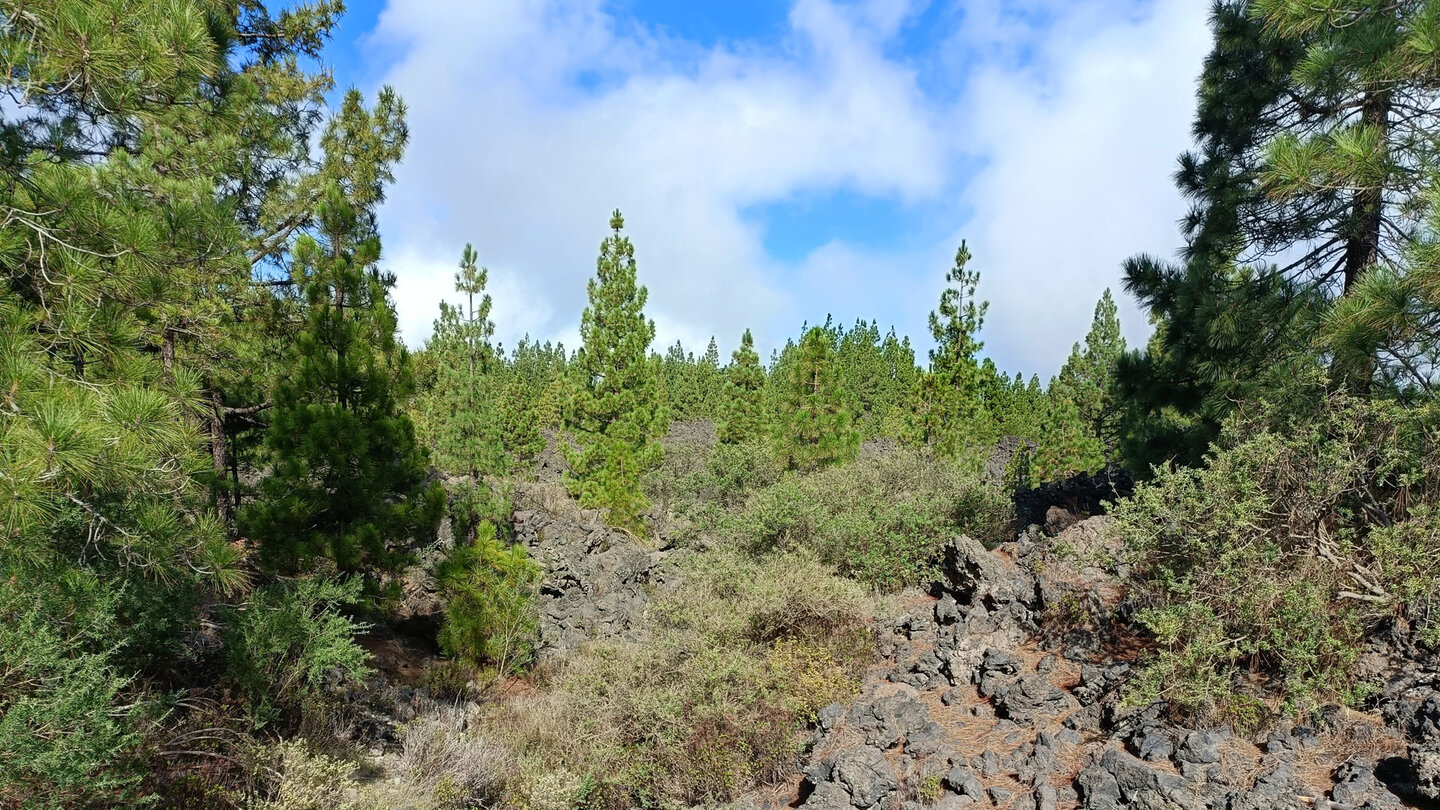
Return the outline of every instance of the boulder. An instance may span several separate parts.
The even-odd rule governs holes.
[[[1409,753],[1411,765],[1414,772],[1416,790],[1419,795],[1431,800],[1440,800],[1440,743],[1434,742],[1411,745]]]
[[[1126,752],[1112,749],[1108,751],[1097,761],[1083,769],[1076,780],[1082,802],[1081,807],[1087,810],[1201,810],[1206,806],[1187,780],[1175,774],[1154,768]]]
[[[967,605],[982,603],[991,609],[1003,603],[1034,601],[1034,582],[1016,567],[969,536],[960,535],[944,546],[944,570],[957,602]]]
[[[852,810],[851,796],[843,787],[831,782],[824,782],[817,786],[800,806],[806,810]]]
[[[1053,685],[1042,675],[1037,674],[1022,678],[996,695],[997,715],[1021,723],[1031,723],[1040,718],[1058,716],[1076,708],[1077,704],[1069,694]]]
[[[865,810],[887,807],[899,787],[899,780],[895,769],[885,758],[881,751],[873,747],[866,746],[846,750],[835,758],[831,779],[849,794],[851,806]]]

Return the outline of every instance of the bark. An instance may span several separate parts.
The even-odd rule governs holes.
[[[211,411],[209,426],[212,461],[215,478],[213,497],[221,520],[228,523],[232,515],[231,504],[221,482],[226,480],[228,461],[228,439],[225,429],[225,410],[220,393],[213,390],[210,395]]]
[[[1357,230],[1347,238],[1344,267],[1343,294],[1348,294],[1358,279],[1378,261],[1383,217],[1383,187],[1377,186],[1356,190],[1353,198],[1352,211]],[[1362,118],[1366,125],[1378,127],[1382,130],[1382,135],[1388,134],[1391,100],[1389,91],[1374,91],[1366,94],[1362,102]]]

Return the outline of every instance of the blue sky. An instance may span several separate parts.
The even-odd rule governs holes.
[[[473,242],[491,274],[498,334],[508,344],[524,333],[574,344],[588,278],[612,208],[624,210],[662,346],[677,339],[699,350],[713,333],[727,354],[747,326],[766,350],[796,333],[803,321],[875,319],[929,345],[924,325],[960,239],[968,240],[991,312],[985,327],[986,352],[1007,370],[1052,375],[1088,325],[1096,298],[1118,283],[1120,261],[1136,252],[1174,253],[1183,205],[1169,183],[1175,156],[1187,146],[1194,80],[1208,44],[1203,5],[1192,0],[730,0],[485,0],[363,0],[353,3],[326,56],[341,87],[393,85],[410,105],[411,148],[380,215],[388,265],[399,276],[396,298],[407,343],[423,342],[464,243]],[[1131,341],[1144,340],[1147,325],[1128,301],[1121,311]]]

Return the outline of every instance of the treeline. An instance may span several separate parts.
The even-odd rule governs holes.
[[[544,432],[567,431],[585,448],[572,476],[584,504],[607,509],[612,521],[644,534],[645,501],[639,479],[661,461],[655,441],[672,421],[711,420],[723,444],[763,443],[789,470],[810,471],[853,458],[864,440],[887,439],[947,457],[983,463],[998,439],[1016,436],[1026,448],[1009,472],[1009,484],[1017,487],[1097,468],[1114,459],[1120,421],[1112,390],[1115,370],[1125,350],[1115,303],[1107,289],[1097,304],[1091,329],[1050,384],[1001,372],[989,358],[980,357],[986,303],[975,298],[979,277],[963,244],[930,321],[936,347],[922,366],[909,340],[864,319],[847,328],[833,323],[805,327],[762,363],[748,329],[724,366],[714,337],[699,357],[677,342],[661,354],[651,349],[655,326],[642,314],[647,291],[637,281],[637,263],[619,211],[614,213],[582,322],[583,346],[570,355],[562,345],[537,344],[525,338],[511,351],[492,343],[491,300],[484,292],[488,271],[476,268],[473,248],[467,245],[455,281],[461,304],[441,303],[432,338],[415,359],[423,380],[412,411],[441,468],[477,481],[521,468],[545,446]],[[623,432],[627,438],[602,451],[588,447]]]

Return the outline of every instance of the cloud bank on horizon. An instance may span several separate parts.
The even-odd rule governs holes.
[[[451,284],[460,249],[472,241],[490,270],[499,338],[511,346],[523,333],[576,345],[586,286],[612,209],[623,210],[657,329],[657,349],[679,340],[698,353],[713,334],[726,356],[747,326],[766,350],[797,334],[802,321],[874,319],[928,347],[926,321],[961,238],[968,240],[990,310],[982,336],[1000,368],[1049,378],[1084,333],[1103,288],[1118,288],[1122,260],[1138,252],[1173,255],[1184,205],[1170,183],[1176,155],[1188,145],[1196,75],[1209,44],[1205,5],[1191,0],[955,0],[795,0],[773,31],[693,34],[684,25],[647,20],[643,9],[593,0],[493,0],[483,3],[388,0],[364,46],[391,57],[376,81],[393,85],[409,103],[412,143],[381,216],[388,266],[399,276],[396,299],[406,342],[419,346]],[[1132,345],[1150,332],[1132,301],[1120,313]]]

